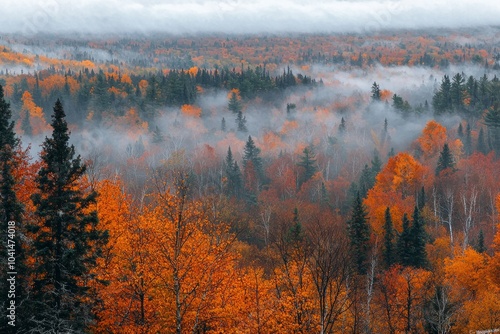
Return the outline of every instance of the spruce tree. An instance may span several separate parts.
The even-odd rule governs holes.
[[[34,260],[33,273],[34,280],[30,298],[34,312],[30,320],[30,325],[37,328],[40,332],[63,333],[84,332],[93,319],[91,311],[93,301],[90,297],[93,278],[90,273],[101,253],[101,249],[107,243],[107,233],[99,229],[96,211],[91,210],[91,205],[95,204],[96,192],[84,193],[80,182],[86,168],[81,162],[80,156],[75,157],[75,147],[69,144],[69,133],[62,104],[57,100],[52,117],[53,136],[44,140],[41,155],[42,165],[36,178],[38,192],[31,196],[36,209],[36,219],[27,226],[32,236],[32,255]]]
[[[366,274],[367,268],[367,262],[369,249],[370,233],[370,228],[367,219],[367,214],[359,193],[358,193],[353,206],[351,217],[348,223],[348,229],[351,249],[355,270],[356,268],[357,273],[361,275]]]
[[[344,118],[345,117],[342,117],[338,128],[339,132],[339,134],[344,134],[346,130],[346,122]]]
[[[310,180],[317,171],[316,161],[314,151],[312,147],[306,147],[303,151],[303,155],[300,159],[300,161],[296,164],[304,169],[304,171],[301,178],[299,183],[301,184]]]
[[[241,109],[240,111],[238,111],[236,119],[237,130],[241,132],[247,132],[248,130],[246,126],[246,118],[247,117],[243,116]]]
[[[225,161],[225,172],[226,180],[225,191],[226,195],[239,197],[239,195],[241,188],[241,172],[237,163],[234,159],[232,154],[231,147],[229,147]]]
[[[383,254],[382,254],[385,267],[386,269],[393,265],[396,261],[396,253],[394,241],[395,237],[393,224],[389,206],[387,207],[385,212],[384,233],[384,241]]]
[[[233,114],[237,114],[242,111],[242,106],[237,94],[235,93],[237,92],[232,91],[231,94],[231,96],[228,103],[228,108]]]
[[[226,122],[224,116],[221,121],[221,131],[225,132],[226,130]]]
[[[260,154],[261,150],[256,146],[251,136],[249,136],[244,148],[243,165],[244,168],[246,168],[247,164],[251,161],[256,172],[259,177],[263,177],[263,169],[262,160],[260,156]]]
[[[435,173],[437,176],[442,171],[449,168],[453,169],[455,166],[455,162],[452,154],[447,143],[445,143],[443,149],[440,154],[437,165]]]
[[[21,144],[14,132],[14,123],[11,119],[12,114],[10,108],[10,104],[6,102],[4,98],[3,88],[0,84],[0,224],[1,228],[0,253],[0,304],[4,312],[0,326],[0,333],[12,333],[21,332],[26,326],[25,320],[27,316],[28,303],[24,300],[26,296],[27,285],[24,244],[22,236],[24,232],[24,227],[22,219],[23,207],[19,201],[14,189],[16,181],[13,175],[13,170],[18,167],[16,161],[16,151]],[[15,302],[16,319],[11,326],[7,323],[13,319],[6,317],[11,300]],[[7,279],[15,279],[15,298],[9,298],[11,287]],[[9,257],[14,257],[15,263],[7,262]],[[7,274],[10,272],[16,272],[16,274]]]
[[[371,88],[371,97],[373,101],[380,101],[381,99],[381,93],[379,85],[375,82],[374,82]]]
[[[423,268],[427,267],[428,263],[426,248],[427,239],[427,235],[425,229],[423,220],[420,215],[419,210],[417,206],[415,206],[413,215],[412,220],[413,220],[412,225],[410,230],[411,240],[411,248],[412,254],[410,263],[413,267],[418,268]]]
[[[412,257],[413,253],[412,246],[412,239],[410,227],[410,222],[408,218],[406,212],[403,217],[403,229],[397,240],[396,253],[397,251],[397,262],[404,266],[410,266],[412,263]]]

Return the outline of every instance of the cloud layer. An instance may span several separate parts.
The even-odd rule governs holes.
[[[413,29],[420,28],[449,28],[494,25],[500,25],[500,3],[496,0],[378,0],[256,0],[252,1],[238,0],[46,0],[3,0],[0,21],[0,32],[21,32],[27,34],[43,32],[116,33],[148,33],[156,31],[171,33],[223,32],[227,33],[292,32],[353,32],[366,33],[395,28]]]

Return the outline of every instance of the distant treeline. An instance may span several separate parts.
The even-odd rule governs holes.
[[[195,103],[199,92],[205,89],[238,89],[242,98],[246,99],[258,96],[271,99],[275,94],[287,88],[302,85],[312,86],[316,84],[315,80],[301,74],[295,75],[290,68],[283,70],[282,74],[272,76],[264,67],[258,66],[254,69],[247,67],[240,70],[232,69],[206,69],[192,68],[188,70],[172,70],[140,75],[136,74],[107,73],[101,70],[97,72],[91,69],[85,69],[79,72],[71,71],[57,71],[52,68],[38,72],[33,75],[23,75],[20,80],[12,85],[12,92],[10,99],[14,109],[21,108],[23,93],[29,90],[35,103],[46,111],[50,111],[54,100],[61,97],[68,107],[68,119],[72,122],[78,122],[86,118],[92,111],[92,116],[95,120],[99,120],[107,115],[122,116],[130,106],[137,108],[142,118],[147,120],[153,118],[156,109],[160,107],[172,107]],[[63,84],[52,84],[53,80]]]

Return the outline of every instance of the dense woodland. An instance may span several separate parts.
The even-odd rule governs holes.
[[[16,221],[16,327],[9,326],[3,317],[1,333],[462,333],[500,328],[500,118],[499,46],[496,31],[474,38],[473,32],[421,34],[405,32],[367,36],[231,36],[124,38],[87,40],[49,36],[32,39],[3,35],[0,42],[0,108],[1,219],[3,240],[7,240],[8,221]],[[1,243],[1,294],[7,296],[6,272],[8,244]]]

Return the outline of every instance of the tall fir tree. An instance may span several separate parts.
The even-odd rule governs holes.
[[[373,101],[380,101],[381,99],[381,93],[379,85],[375,82],[374,82],[371,88],[371,97]]]
[[[304,169],[304,171],[299,181],[299,188],[302,183],[306,182],[312,178],[317,171],[318,169],[316,165],[316,161],[314,152],[313,148],[308,146],[308,147],[304,148],[303,153],[304,154],[300,157],[300,161],[296,164]]]
[[[237,130],[241,132],[247,132],[248,130],[246,126],[246,117],[244,116],[243,115],[241,110],[239,110],[237,114],[237,116],[235,120],[237,126]]]
[[[228,108],[233,114],[237,114],[242,111],[242,106],[239,98],[236,92],[232,91],[231,94],[228,104]]]
[[[30,301],[34,311],[29,324],[41,332],[64,333],[84,332],[93,320],[92,308],[94,302],[90,297],[93,293],[91,286],[94,282],[91,272],[98,258],[102,256],[102,247],[107,243],[107,232],[99,230],[97,214],[91,207],[96,201],[96,192],[86,193],[82,187],[81,180],[86,168],[81,162],[80,156],[75,157],[75,148],[68,143],[70,138],[62,103],[57,99],[52,117],[52,136],[44,141],[41,154],[42,165],[36,178],[38,192],[31,196],[36,209],[35,213],[36,219],[27,226],[32,238],[32,255],[34,260],[33,273],[33,284]]]
[[[411,248],[412,252],[411,261],[411,265],[416,268],[426,268],[428,265],[428,261],[426,248],[427,240],[427,233],[426,233],[423,219],[420,215],[419,208],[415,206],[412,218],[412,225],[410,230],[411,240]]]
[[[439,175],[441,171],[442,171],[449,168],[453,170],[455,166],[455,162],[452,154],[447,143],[445,143],[439,157],[435,173],[437,175]]]
[[[397,240],[396,248],[397,256],[397,262],[404,266],[412,266],[412,257],[413,253],[412,246],[412,239],[410,227],[410,222],[408,218],[406,212],[403,217],[402,231]]]
[[[24,300],[27,294],[27,283],[25,257],[25,246],[22,236],[25,232],[22,219],[23,207],[18,199],[15,191],[16,181],[13,174],[13,170],[18,167],[15,151],[19,149],[20,143],[14,132],[14,123],[11,119],[12,115],[9,104],[5,100],[2,86],[0,84],[0,224],[1,228],[0,253],[0,292],[1,296],[0,304],[5,313],[11,301],[15,302],[15,311],[17,319],[8,318],[4,312],[0,326],[0,333],[14,333],[25,329],[25,320],[27,316],[28,303]],[[14,279],[14,290],[12,291],[10,282],[6,279]],[[8,263],[8,257],[13,257],[16,261],[12,264]],[[11,292],[15,293],[15,298],[8,297]],[[10,272],[16,272],[16,274],[7,274]]]
[[[384,242],[383,251],[382,255],[385,268],[389,268],[391,266],[396,263],[397,258],[396,255],[396,251],[394,242],[395,236],[394,232],[394,228],[390,211],[390,207],[387,207],[385,212],[384,233]]]
[[[231,147],[229,147],[228,150],[225,161],[225,172],[226,182],[224,190],[227,196],[232,196],[239,197],[241,190],[242,183],[241,176],[241,172],[237,163],[234,159],[232,154]]]
[[[348,231],[352,255],[355,269],[358,274],[363,275],[367,273],[367,265],[368,255],[370,248],[370,227],[368,222],[366,210],[358,193],[353,205],[351,217],[348,223]]]

